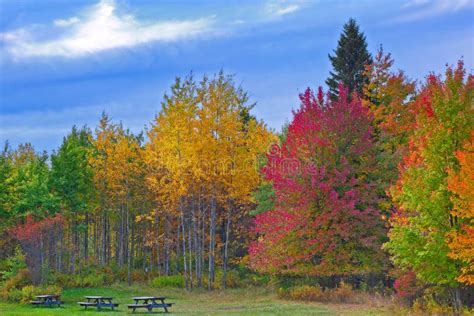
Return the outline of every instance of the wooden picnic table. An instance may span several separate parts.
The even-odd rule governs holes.
[[[51,306],[55,305],[59,307],[61,307],[59,306],[65,302],[60,301],[59,299],[60,295],[48,294],[44,295],[37,295],[35,301],[32,301],[29,303],[35,306]]]
[[[166,297],[143,296],[142,296],[138,297],[134,297],[132,298],[135,302],[135,304],[130,304],[129,303],[128,308],[133,309],[133,314],[137,308],[145,308],[149,311],[151,312],[154,308],[164,308],[165,312],[168,312],[168,308],[172,306],[174,304],[172,303],[165,303],[165,301]],[[156,302],[159,301],[161,302]]]
[[[89,307],[95,307],[99,310],[103,307],[110,307],[112,310],[119,305],[118,303],[114,303],[112,302],[113,298],[111,297],[97,296],[85,296],[86,301],[88,302],[78,302],[79,306],[84,306],[86,310],[88,306]]]

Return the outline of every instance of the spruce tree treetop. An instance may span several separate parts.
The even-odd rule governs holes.
[[[350,93],[355,91],[361,94],[363,85],[366,79],[364,75],[364,66],[373,62],[370,54],[367,49],[367,45],[365,35],[360,31],[356,21],[351,18],[344,26],[336,49],[332,57],[329,53],[329,58],[333,67],[329,77],[326,82],[329,88],[330,93],[332,97],[338,97],[338,87],[339,83],[343,83],[346,88],[348,88]]]

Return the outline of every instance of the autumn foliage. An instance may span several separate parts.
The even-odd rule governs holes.
[[[390,240],[385,246],[389,251],[395,264],[416,273],[417,277],[426,282],[454,286],[460,281],[466,281],[470,278],[461,277],[461,271],[468,274],[472,260],[472,255],[465,243],[467,235],[460,231],[460,227],[470,223],[472,213],[469,207],[469,195],[462,196],[468,191],[470,177],[467,152],[462,154],[464,144],[470,140],[473,126],[473,117],[472,100],[474,89],[474,77],[466,74],[463,63],[459,62],[456,68],[447,67],[444,80],[434,75],[428,76],[426,82],[414,101],[413,108],[415,123],[413,133],[409,136],[408,150],[399,169],[400,175],[398,181],[391,189],[390,193],[397,209],[391,220]],[[453,237],[448,248],[447,235]],[[464,150],[469,151],[469,144]]]
[[[380,250],[384,234],[384,227],[380,212],[377,208],[377,198],[372,177],[375,165],[370,114],[355,94],[349,102],[346,89],[340,87],[340,96],[336,101],[324,97],[321,88],[316,97],[310,89],[300,96],[302,106],[294,114],[293,120],[289,126],[286,139],[280,147],[275,146],[267,156],[268,161],[263,171],[267,179],[271,181],[276,192],[276,205],[274,209],[256,216],[255,223],[258,240],[252,244],[249,250],[251,265],[256,270],[277,273],[287,273],[321,275],[331,275],[368,272],[380,270],[384,257]]]
[[[456,280],[468,284],[474,284],[474,130],[471,134],[471,139],[467,141],[462,150],[456,152],[456,157],[459,162],[459,172],[455,172],[452,168],[449,172],[448,179],[448,188],[452,193],[453,211],[452,209],[451,214],[456,222],[456,229],[448,234],[448,245],[450,249],[449,257],[459,260],[464,263],[461,273]]]
[[[11,229],[9,232],[14,238],[18,240],[21,245],[23,250],[26,254],[26,261],[34,283],[38,283],[42,281],[41,268],[47,263],[53,266],[56,264],[58,259],[57,254],[56,243],[61,235],[63,220],[62,215],[56,213],[56,215],[39,220],[35,220],[31,215],[27,216],[25,222]]]

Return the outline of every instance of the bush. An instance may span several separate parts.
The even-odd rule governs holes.
[[[306,285],[296,286],[286,289],[280,288],[278,293],[279,297],[294,300],[341,303],[361,303],[366,300],[365,293],[354,291],[350,285],[343,282],[341,282],[337,288],[331,289],[324,289],[318,285]]]
[[[30,276],[29,273],[28,269],[24,269],[18,270],[15,275],[12,276],[4,282],[3,286],[3,290],[7,292],[8,292],[13,289],[20,289],[25,286],[31,284]]]
[[[6,291],[2,293],[3,299],[13,302],[18,302],[27,303],[35,298],[36,295],[45,294],[61,295],[62,289],[61,287],[54,285],[46,286],[42,286],[36,287],[32,285],[27,285],[20,289],[14,288],[10,289],[10,291]]]
[[[131,274],[131,278],[132,282],[142,282],[146,280],[146,275],[144,271],[133,271]]]
[[[4,266],[2,270],[1,272],[0,270],[1,280],[6,281],[13,278],[18,274],[20,270],[25,270],[27,267],[25,261],[25,256],[20,247],[17,247],[13,256],[7,258],[3,264]]]
[[[161,276],[157,277],[152,280],[152,286],[160,288],[164,288],[168,287],[175,288],[184,288],[185,286],[185,281],[184,276],[180,275],[174,275],[170,276]]]
[[[421,288],[418,284],[415,273],[410,271],[405,273],[401,275],[395,280],[394,285],[394,290],[395,288],[397,298],[402,302],[408,305],[411,305],[417,296],[418,297],[421,293]]]
[[[312,286],[304,285],[305,286],[300,286],[292,288],[289,291],[289,295],[290,299],[294,300],[311,301],[326,301],[327,299],[323,290],[319,285]]]
[[[358,303],[359,301],[358,297],[358,293],[353,290],[352,286],[346,283],[342,282],[341,282],[337,288],[330,290],[331,301],[333,302],[342,303]]]

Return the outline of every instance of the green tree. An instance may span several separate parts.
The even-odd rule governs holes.
[[[58,212],[58,199],[49,191],[48,180],[50,175],[49,167],[47,163],[48,157],[46,153],[36,153],[30,144],[21,144],[12,154],[12,170],[11,175],[8,180],[11,218],[14,221],[22,219],[27,215],[31,215],[41,218]]]
[[[12,169],[11,161],[10,156],[11,155],[8,143],[5,143],[5,146],[0,155],[0,220],[0,230],[8,224],[9,216],[9,190],[10,186],[8,184],[8,180],[11,175]]]
[[[75,255],[79,251],[80,235],[83,235],[83,250],[84,258],[88,257],[88,228],[89,216],[88,209],[92,203],[94,191],[92,170],[88,160],[92,148],[91,141],[91,134],[90,130],[83,128],[79,130],[74,126],[71,132],[64,138],[61,146],[58,151],[51,156],[52,167],[51,169],[50,184],[51,190],[61,199],[61,207],[66,218],[70,221],[72,230],[71,235],[72,243]]]
[[[331,97],[334,98],[339,95],[339,84],[342,83],[349,91],[349,98],[353,91],[361,94],[364,83],[367,77],[364,75],[365,65],[372,63],[372,58],[367,49],[366,37],[360,30],[355,20],[351,18],[343,27],[343,31],[338,42],[338,45],[333,56],[329,55],[330,60],[333,68],[328,79],[326,81]]]

